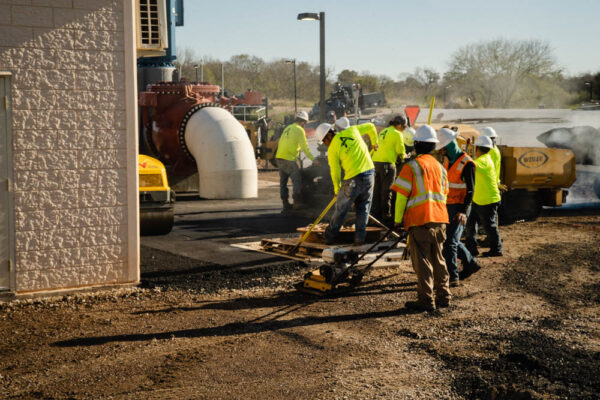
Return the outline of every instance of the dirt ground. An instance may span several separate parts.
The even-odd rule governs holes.
[[[480,260],[484,268],[453,290],[452,306],[443,312],[409,313],[402,305],[415,297],[415,277],[409,265],[374,270],[354,292],[335,298],[317,299],[295,292],[293,286],[307,270],[305,265],[290,261],[251,271],[230,271],[158,250],[142,249],[142,271],[155,271],[168,264],[187,266],[193,272],[168,274],[146,273],[142,287],[0,304],[0,398],[13,399],[43,398],[186,399],[455,399],[600,399],[600,215],[547,215],[534,222],[524,222],[501,228],[506,256]]]

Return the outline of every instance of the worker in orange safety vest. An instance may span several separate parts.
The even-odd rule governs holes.
[[[439,142],[435,147],[443,156],[443,165],[448,174],[449,192],[446,203],[449,219],[449,223],[446,228],[446,240],[444,244],[443,253],[449,275],[451,287],[459,286],[460,280],[466,278],[481,268],[477,261],[460,240],[469,215],[474,194],[475,166],[473,159],[460,148],[456,140],[458,133],[448,128],[442,128],[437,132]],[[459,274],[457,261],[459,257],[462,263],[463,269]]]
[[[397,194],[394,220],[396,228],[402,230],[401,222],[408,233],[408,246],[412,264],[417,276],[417,288],[418,300],[405,303],[407,308],[419,311],[432,311],[438,308],[448,307],[451,297],[449,286],[449,277],[442,251],[448,217],[446,206],[446,198],[449,188],[446,170],[431,154],[439,140],[435,131],[430,125],[422,125],[416,132],[413,139],[417,157],[403,166],[392,187]]]

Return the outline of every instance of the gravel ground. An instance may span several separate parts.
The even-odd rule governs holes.
[[[299,262],[285,262],[262,269],[222,270],[219,266],[148,248],[142,248],[142,287],[0,304],[0,398],[15,399],[32,398],[197,399],[263,399],[268,398],[313,399],[598,399],[600,390],[600,215],[545,216],[536,221],[501,227],[506,256],[481,260],[483,268],[453,291],[452,306],[443,312],[409,313],[402,305],[415,297],[415,278],[410,266],[374,269],[355,291],[335,298],[319,299],[296,293],[293,288],[308,268]],[[166,265],[177,265],[177,272],[161,273]]]

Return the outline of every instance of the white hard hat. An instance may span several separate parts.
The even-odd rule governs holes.
[[[493,138],[497,138],[498,136],[495,130],[491,127],[485,127],[481,130],[481,134],[488,137]]]
[[[346,117],[342,117],[338,119],[335,122],[336,127],[341,131],[346,129],[350,127],[350,122],[348,118]]]
[[[308,122],[309,118],[307,112],[305,111],[299,111],[298,113],[297,111],[296,117],[297,119],[301,119]]]
[[[439,143],[436,132],[431,126],[427,125],[422,125],[417,129],[415,134],[413,137],[413,141],[418,142]]]
[[[442,128],[438,130],[437,135],[439,141],[436,145],[436,150],[440,150],[446,146],[455,139],[458,135],[458,133],[450,129],[446,128]]]
[[[320,142],[325,138],[325,137],[333,125],[328,123],[320,123],[315,130],[315,137],[319,143]]]
[[[485,147],[490,148],[490,149],[494,147],[493,143],[490,137],[482,135],[480,135],[475,142],[475,146],[480,147]]]

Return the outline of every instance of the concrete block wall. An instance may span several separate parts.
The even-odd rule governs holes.
[[[127,134],[134,134],[127,118],[135,118],[127,104],[127,79],[132,76],[127,63],[126,35],[130,34],[127,24],[133,6],[122,0],[0,0],[0,71],[12,72],[12,113],[14,197],[16,292],[22,292],[130,282],[140,273],[130,250],[137,245],[137,238],[132,236],[129,213],[136,212],[137,205],[130,204],[133,197],[127,195],[128,173],[136,162]]]

